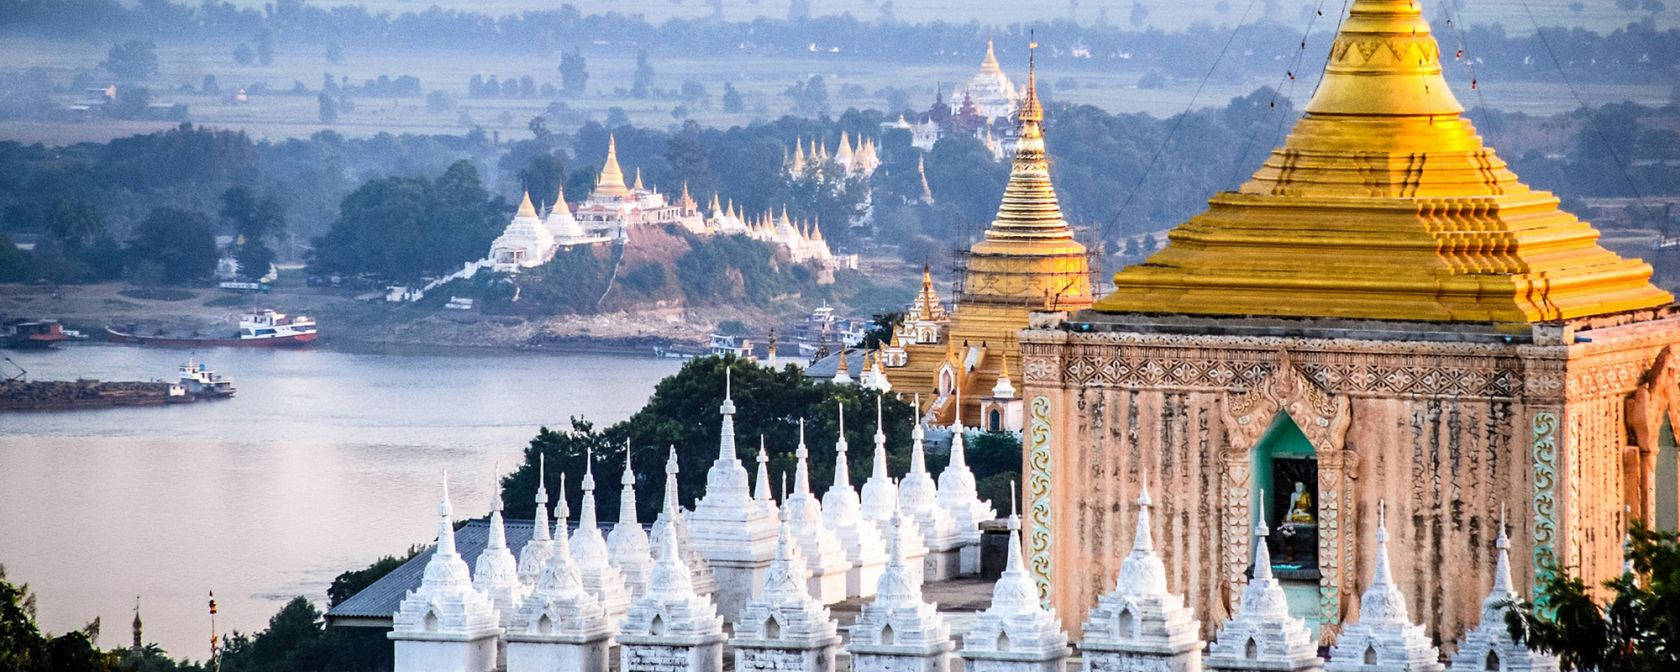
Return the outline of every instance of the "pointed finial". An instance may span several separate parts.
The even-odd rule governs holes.
[[[499,486],[499,481],[498,477],[499,469],[499,461],[493,461],[493,468],[490,474],[492,485],[492,512],[500,514],[503,510],[503,501]]]
[[[632,448],[630,439],[627,437],[625,441],[625,464],[623,476],[621,478],[621,484],[629,486],[634,486],[635,480],[632,463]]]
[[[545,483],[546,461],[546,454],[539,452],[539,472],[538,474],[539,482],[536,494],[536,503],[542,506],[547,506],[547,493]]]

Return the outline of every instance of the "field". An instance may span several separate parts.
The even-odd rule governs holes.
[[[326,128],[355,137],[383,132],[460,133],[476,125],[505,138],[525,137],[528,121],[557,99],[590,120],[604,120],[608,109],[617,106],[638,126],[667,127],[681,122],[672,113],[680,104],[689,106],[689,117],[709,126],[730,126],[792,112],[792,101],[781,93],[792,83],[819,74],[826,77],[832,110],[884,108],[883,88],[891,86],[908,90],[913,108],[926,108],[941,82],[947,90],[971,76],[979,60],[977,44],[974,64],[904,66],[818,54],[804,59],[773,59],[728,53],[707,59],[654,58],[656,88],[675,91],[687,80],[703,84],[709,97],[697,104],[671,97],[638,99],[623,95],[633,77],[635,54],[598,48],[587,52],[590,93],[577,97],[510,99],[467,98],[467,81],[475,74],[502,78],[530,76],[539,84],[559,84],[558,53],[471,52],[445,49],[423,52],[383,49],[371,44],[345,45],[345,62],[329,64],[319,46],[279,44],[273,65],[239,66],[231,57],[236,41],[222,43],[159,43],[160,73],[151,84],[159,102],[188,104],[192,121],[212,126],[242,129],[261,139],[304,137]],[[1181,79],[1158,89],[1138,89],[1139,70],[1064,70],[1051,64],[1039,75],[1055,100],[1091,104],[1116,112],[1143,112],[1158,116],[1176,114],[1189,103],[1198,82]],[[455,99],[454,109],[430,113],[423,98],[355,97],[356,106],[329,126],[319,121],[316,94],[328,73],[356,84],[382,75],[419,77],[426,91],[443,90]],[[91,41],[10,38],[0,51],[10,69],[42,68],[61,86],[79,72],[95,72],[109,45]],[[1465,104],[1547,115],[1579,106],[1562,82],[1483,81],[1478,92],[1468,91],[1468,82],[1453,82]],[[168,127],[174,122],[117,122],[102,119],[86,122],[0,122],[0,139],[59,144],[102,140]],[[1578,83],[1581,94],[1590,105],[1629,100],[1647,104],[1664,104],[1671,93],[1668,86]],[[1278,80],[1254,78],[1243,82],[1211,82],[1195,101],[1197,107],[1216,106]],[[195,94],[205,75],[215,75],[224,92],[260,84],[270,91],[237,105],[220,96]],[[747,112],[735,114],[721,112],[719,100],[726,82],[742,92]],[[1313,81],[1299,81],[1296,105],[1304,103]],[[1020,79],[1024,64],[1007,63],[1005,67]],[[65,93],[59,102],[76,103],[79,94]],[[862,95],[844,93],[849,84],[861,87]],[[289,93],[299,82],[309,92],[299,95]],[[566,131],[573,124],[550,122],[555,130]]]

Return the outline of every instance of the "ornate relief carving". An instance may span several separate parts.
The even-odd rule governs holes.
[[[1655,517],[1655,456],[1660,446],[1662,422],[1667,418],[1673,426],[1680,427],[1680,378],[1680,358],[1674,355],[1674,346],[1667,346],[1659,353],[1630,398],[1626,400],[1625,418],[1633,445],[1624,457],[1624,477],[1633,485],[1624,497],[1636,517],[1649,521]]]
[[[1531,461],[1533,465],[1533,515],[1533,559],[1537,589],[1542,577],[1547,577],[1556,566],[1555,546],[1557,526],[1556,515],[1556,438],[1558,415],[1551,411],[1539,411],[1534,414],[1532,424],[1533,432]]]
[[[1050,573],[1051,569],[1051,452],[1050,448],[1051,430],[1049,421],[1051,404],[1047,397],[1040,395],[1031,400],[1031,421],[1029,432],[1028,476],[1027,480],[1030,524],[1029,565],[1042,603],[1048,606],[1051,595]]]

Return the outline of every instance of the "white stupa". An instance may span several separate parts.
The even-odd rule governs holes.
[[[1255,548],[1253,575],[1245,587],[1236,613],[1222,624],[1215,641],[1209,645],[1202,663],[1206,669],[1236,672],[1315,672],[1321,669],[1324,661],[1317,656],[1317,646],[1305,622],[1289,615],[1286,597],[1281,586],[1273,576],[1265,538],[1268,533],[1263,507],[1254,526]],[[1262,491],[1260,501],[1266,501]]]
[[[539,580],[548,556],[552,551],[552,541],[549,528],[551,522],[548,512],[548,494],[545,483],[546,455],[539,453],[538,485],[535,496],[535,505],[532,535],[525,545],[521,548],[518,560],[518,576],[523,585],[532,586]]]
[[[609,649],[613,629],[606,612],[594,597],[584,590],[565,534],[558,534],[534,591],[524,600],[506,633],[506,672],[551,672],[555,670],[586,672],[605,672],[610,668]]]
[[[878,394],[877,401],[877,427],[873,436],[874,444],[871,466],[871,474],[862,487],[860,502],[860,513],[862,518],[875,524],[881,531],[884,539],[892,515],[897,511],[899,495],[897,485],[889,475],[888,455],[882,417],[881,400]]]
[[[633,598],[645,591],[647,579],[652,564],[651,547],[647,532],[640,524],[637,513],[635,482],[631,453],[632,449],[627,438],[625,449],[625,465],[621,478],[621,489],[618,518],[607,535],[607,546],[610,562],[621,572]]]
[[[1036,584],[1025,569],[1020,538],[1020,517],[1013,512],[1008,519],[1009,535],[1006,567],[993,587],[993,599],[989,608],[977,615],[964,636],[960,655],[974,672],[1065,672],[1066,662],[1071,652],[1067,637],[1054,610],[1046,609],[1040,601]],[[1149,669],[1120,667],[1103,669]]]
[[[497,640],[504,630],[498,625],[499,615],[492,599],[474,587],[468,566],[457,552],[445,473],[442,496],[438,508],[438,535],[436,547],[425,568],[420,586],[407,592],[393,616],[393,630],[387,635],[394,643],[394,672],[426,672],[443,669],[465,672],[487,672],[497,667]]]
[[[1483,672],[1489,670],[1500,672],[1557,672],[1560,663],[1555,656],[1533,650],[1515,641],[1510,635],[1505,619],[1511,604],[1519,598],[1513,587],[1504,517],[1502,511],[1495,543],[1495,565],[1492,588],[1483,601],[1480,622],[1460,640],[1450,666],[1451,672]]]
[[[1324,667],[1325,672],[1440,672],[1445,668],[1439,661],[1440,655],[1421,625],[1411,622],[1404,597],[1392,579],[1387,549],[1387,537],[1384,502],[1379,499],[1375,560],[1371,582],[1362,594],[1357,621],[1344,625],[1330,652],[1330,660]]]
[[[783,497],[782,508],[785,512],[783,526],[790,528],[789,532],[805,558],[810,575],[808,582],[812,596],[824,604],[832,604],[844,600],[847,596],[846,581],[850,566],[845,550],[835,532],[824,524],[821,504],[811,492],[809,484],[808,453],[804,438],[804,420],[800,420],[799,441],[796,451],[796,466],[793,492]]]
[[[728,618],[737,618],[741,609],[763,583],[763,576],[773,555],[778,522],[752,501],[748,487],[748,475],[738,457],[733,416],[735,409],[730,393],[730,370],[726,368],[726,394],[719,411],[722,416],[718,456],[707,474],[707,488],[687,521],[694,546],[707,560],[716,577],[718,609]]]
[[[576,563],[584,589],[592,595],[607,612],[609,620],[616,623],[623,617],[630,603],[631,595],[623,576],[611,562],[606,541],[598,527],[594,494],[595,484],[592,473],[592,452],[586,454],[586,472],[582,479],[582,492],[579,521],[570,541],[573,558]]]
[[[780,519],[780,513],[777,503],[772,495],[768,467],[769,458],[764,442],[764,436],[760,434],[760,446],[756,457],[757,469],[754,486],[754,501],[762,507],[768,515],[774,519]]]
[[[778,535],[776,554],[766,574],[765,583],[758,596],[749,601],[736,623],[730,643],[735,650],[735,668],[742,670],[784,670],[804,672],[827,672],[834,669],[835,651],[841,640],[837,624],[826,607],[810,595],[807,586],[809,575],[805,562],[789,532],[790,526],[783,524]]]
[[[966,574],[979,572],[980,523],[994,519],[998,516],[989,501],[979,500],[975,477],[967,465],[964,441],[965,428],[961,420],[961,395],[959,390],[956,403],[956,419],[951,428],[949,463],[938,477],[937,503],[950,514],[955,529],[961,539],[959,572]]]
[[[839,538],[850,566],[846,579],[847,597],[868,597],[873,595],[886,561],[885,541],[878,527],[862,518],[860,497],[851,484],[847,444],[844,432],[844,407],[839,406],[839,434],[836,443],[836,457],[833,482],[822,498],[822,521]]]
[[[1115,589],[1100,596],[1083,627],[1083,640],[1078,644],[1083,656],[1083,671],[1136,669],[1168,672],[1198,672],[1201,668],[1201,654],[1204,644],[1200,636],[1200,624],[1186,606],[1182,595],[1169,592],[1163,561],[1154,550],[1149,509],[1152,502],[1145,484],[1137,501],[1139,508],[1132,549],[1122,563]]]
[[[960,570],[960,554],[964,541],[949,512],[938,504],[938,488],[931,475],[927,472],[924,444],[924,431],[919,421],[912,431],[912,450],[909,471],[898,485],[899,514],[914,519],[922,534],[924,543],[928,550],[924,565],[924,577],[930,581],[948,580],[958,575]]]
[[[522,200],[515,215],[501,234],[492,242],[488,258],[496,270],[509,271],[538,266],[548,261],[555,249],[554,239],[537,214],[527,191],[522,196]]]
[[[486,546],[475,560],[473,570],[473,586],[490,597],[496,606],[500,615],[499,624],[505,627],[509,626],[516,610],[523,601],[530,588],[520,582],[517,562],[507,545],[503,514],[503,503],[494,468],[492,474],[492,505]]]
[[[709,598],[717,593],[717,583],[708,561],[694,548],[685,516],[679,504],[677,477],[679,467],[673,446],[670,450],[666,464],[666,479],[662,512],[652,527],[651,544],[656,547],[660,535],[675,533],[679,555],[690,568],[692,584],[696,593]]]
[[[720,672],[723,668],[723,620],[712,601],[694,592],[689,567],[683,562],[672,534],[662,534],[657,541],[655,562],[650,577],[649,589],[633,603],[622,623],[617,639],[620,646],[620,671],[625,672],[668,672],[674,670],[689,672]]]
[[[881,578],[874,600],[863,606],[854,624],[849,627],[850,637],[845,649],[851,654],[851,669],[857,672],[946,672],[953,643],[946,625],[934,604],[924,601],[920,583],[908,573],[894,534],[889,537],[889,559]],[[896,529],[900,518],[896,514],[889,524]]]
[[[917,585],[924,584],[929,551],[924,541],[924,537],[918,525],[913,519],[901,516],[897,517],[897,524],[893,524],[894,516],[889,516],[882,534],[889,547],[896,539],[900,555],[904,560],[906,575]],[[894,490],[898,487],[898,483],[892,483]]]

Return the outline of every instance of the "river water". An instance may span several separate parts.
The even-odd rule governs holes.
[[[325,609],[325,591],[334,575],[433,539],[440,470],[448,469],[456,517],[480,516],[488,510],[493,470],[511,471],[539,426],[564,427],[574,414],[605,424],[626,418],[643,404],[657,381],[678,368],[672,360],[581,354],[410,352],[352,353],[321,349],[286,350],[218,349],[199,352],[93,345],[42,352],[3,351],[37,379],[173,380],[184,358],[195,353],[238,385],[235,399],[175,406],[0,414],[0,559],[12,582],[27,582],[38,595],[40,623],[54,634],[102,618],[105,647],[125,646],[137,595],[146,635],[174,655],[202,659],[208,655],[207,592],[216,591],[219,630],[257,631],[286,600],[304,594]],[[17,371],[0,360],[0,377]]]

